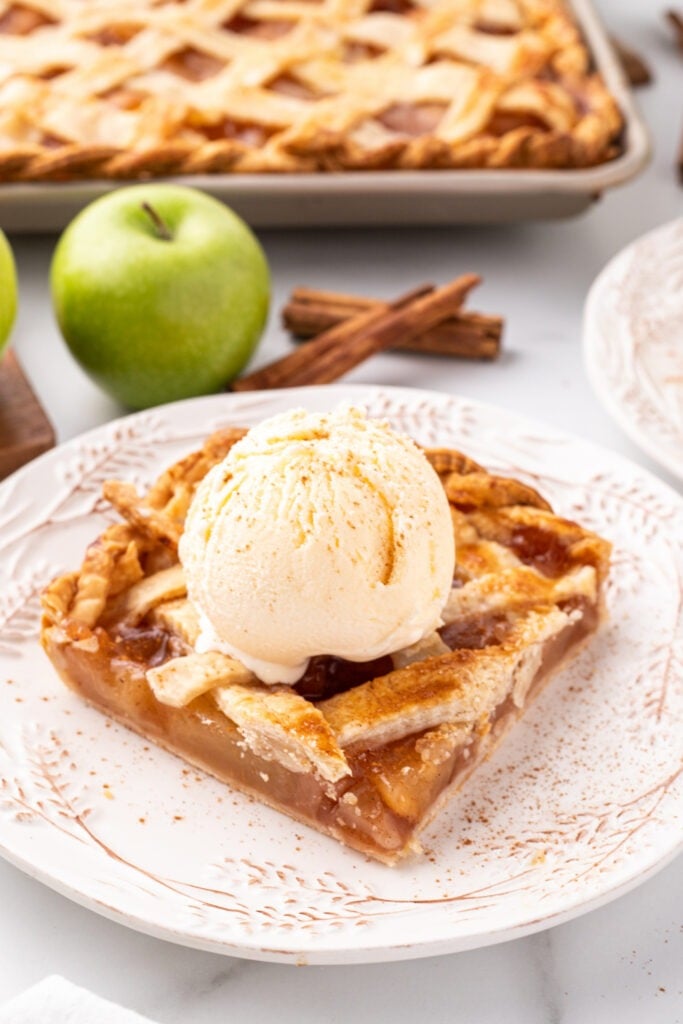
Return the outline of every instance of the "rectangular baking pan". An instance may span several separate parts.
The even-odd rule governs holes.
[[[473,223],[499,223],[525,220],[570,217],[583,211],[607,189],[627,182],[646,165],[650,150],[648,135],[619,61],[590,0],[573,0],[572,7],[596,66],[620,106],[625,124],[622,155],[607,163],[581,170],[510,170],[388,171],[275,175],[202,175],[164,179],[199,187],[226,202],[255,227],[278,228],[335,226],[446,225]],[[123,183],[100,181],[83,181],[75,183],[0,184],[0,226],[8,232],[34,232],[60,230],[88,202]]]

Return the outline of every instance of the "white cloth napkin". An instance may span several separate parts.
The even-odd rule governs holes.
[[[149,1019],[97,996],[57,975],[53,975],[44,979],[0,1008],[0,1024],[154,1024]]]

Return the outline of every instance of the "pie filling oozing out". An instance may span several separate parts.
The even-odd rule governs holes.
[[[418,834],[519,717],[550,675],[600,623],[610,544],[572,522],[557,517],[533,489],[517,481],[491,475],[456,450],[425,450],[450,502],[457,556],[453,586],[443,613],[444,626],[412,646],[366,663],[316,656],[296,685],[264,685],[237,660],[215,651],[197,653],[198,618],[188,596],[176,549],[195,486],[245,432],[235,429],[213,434],[201,449],[172,466],[141,499],[130,484],[108,482],[104,494],[124,517],[90,545],[80,570],[56,579],[43,594],[42,643],[65,683],[100,710],[195,765],[298,820],[390,865],[420,848]]]
[[[193,0],[123,0],[115,5],[109,0],[0,0],[0,181],[69,180],[76,178],[130,179],[179,174],[466,168],[577,168],[603,163],[619,154],[623,118],[593,63],[564,0]]]

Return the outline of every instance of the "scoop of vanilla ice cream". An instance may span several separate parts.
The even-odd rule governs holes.
[[[199,612],[202,629],[198,650],[220,650],[237,658],[266,683],[293,683],[303,675],[311,656],[327,654],[354,661],[372,660],[414,643],[441,624],[440,614],[451,588],[455,556],[450,508],[437,474],[415,442],[352,407],[328,414],[297,410],[272,417],[251,430],[201,482],[190,508],[179,549],[190,597]]]

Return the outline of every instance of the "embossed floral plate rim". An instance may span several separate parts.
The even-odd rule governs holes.
[[[683,217],[662,225],[638,238],[615,255],[602,270],[592,285],[586,300],[583,335],[584,361],[593,389],[609,413],[629,437],[658,464],[683,480]],[[668,315],[672,302],[677,309],[679,341],[667,334],[670,324]],[[669,349],[669,374],[665,365],[653,365],[653,356],[664,349]],[[678,396],[678,409],[672,406]]]
[[[413,958],[500,942],[568,919],[626,892],[672,859],[681,842],[682,785],[677,719],[683,704],[683,555],[671,529],[683,513],[683,500],[654,477],[620,457],[492,406],[443,394],[387,387],[337,386],[197,399],[124,418],[75,439],[25,468],[0,486],[0,853],[23,870],[76,901],[127,926],[185,945],[257,959],[301,963],[351,963]],[[364,405],[425,443],[458,446],[490,467],[536,483],[560,511],[600,530],[616,542],[609,596],[611,622],[570,667],[557,676],[492,759],[425,834],[426,857],[396,869],[377,865],[210,780],[81,704],[58,680],[36,641],[38,591],[53,572],[73,565],[110,516],[98,497],[102,478],[119,474],[143,484],[220,424],[252,422],[295,405],[324,410],[346,400]]]

